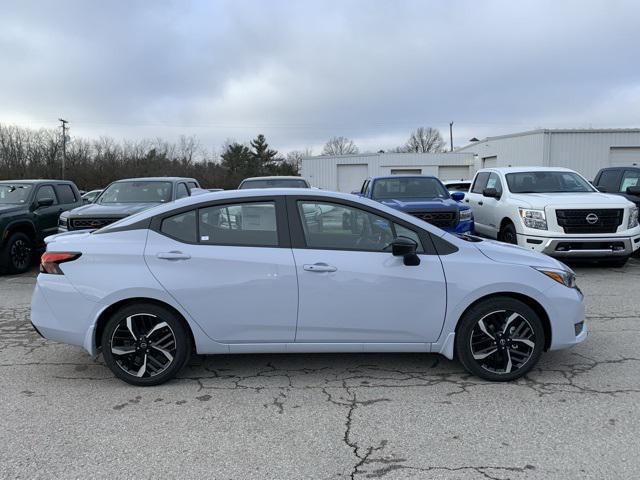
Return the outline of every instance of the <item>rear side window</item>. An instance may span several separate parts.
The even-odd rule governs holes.
[[[75,203],[77,199],[73,190],[70,185],[57,185],[56,187],[60,199],[60,203],[64,204],[68,204]]]
[[[36,200],[39,201],[50,198],[53,199],[53,205],[58,203],[56,195],[54,190],[51,185],[44,185],[39,188],[37,195]]]
[[[177,186],[176,193],[176,199],[180,199],[189,196],[189,192],[185,184],[180,182]]]
[[[189,243],[197,243],[196,214],[196,210],[191,211],[172,216],[167,218],[162,221],[161,232],[177,240]]]
[[[489,172],[482,172],[478,173],[474,181],[471,191],[473,193],[482,193],[486,187],[489,177]]]
[[[278,237],[276,217],[276,207],[274,202],[249,203],[222,205],[199,209],[199,243],[213,245],[256,246],[271,247],[278,247]]]

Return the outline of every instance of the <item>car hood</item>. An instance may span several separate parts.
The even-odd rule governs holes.
[[[543,209],[547,206],[556,204],[570,206],[601,205],[604,207],[622,207],[627,206],[625,199],[617,195],[595,192],[589,193],[535,193],[511,194],[511,200],[522,203],[525,207]]]
[[[404,198],[400,199],[385,199],[377,200],[385,205],[393,208],[405,211],[417,211],[425,209],[457,209],[463,207],[460,203],[450,198],[445,199],[437,198]]]
[[[69,214],[69,216],[78,217],[125,217],[148,209],[159,204],[159,203],[139,203],[134,204],[130,203],[116,203],[112,204],[90,204],[82,206],[72,210]]]
[[[0,214],[4,214],[16,212],[25,209],[27,205],[26,204],[22,205],[17,205],[12,204],[8,205],[0,205]]]
[[[567,269],[566,265],[551,257],[519,246],[503,243],[492,240],[483,239],[482,241],[473,244],[483,255],[496,262],[523,265],[535,267],[543,267],[561,269]]]

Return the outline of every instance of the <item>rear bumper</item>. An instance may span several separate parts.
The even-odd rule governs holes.
[[[524,235],[518,234],[518,244],[523,247],[555,257],[566,258],[591,258],[614,257],[623,257],[632,255],[636,250],[640,249],[640,235],[628,237],[618,237],[614,236],[604,237],[577,237],[573,236],[561,237],[542,237],[530,235]]]

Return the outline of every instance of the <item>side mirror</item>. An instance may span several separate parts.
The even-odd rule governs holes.
[[[495,188],[485,188],[483,191],[483,196],[486,197],[492,198],[499,199],[501,195],[500,194]]]
[[[52,206],[54,203],[54,199],[52,198],[45,198],[38,200],[36,203],[36,208],[47,207]]]
[[[631,186],[627,187],[626,192],[627,194],[631,195],[640,196],[640,185],[636,185],[638,186]]]
[[[600,192],[604,193],[608,193],[608,189],[606,187],[602,186],[596,186],[596,189]]]
[[[399,236],[391,244],[393,256],[400,256],[404,257],[404,264],[408,266],[416,266],[420,264],[420,259],[416,253],[418,244],[413,240],[407,237]]]
[[[350,192],[351,194],[360,196],[361,195],[361,191],[359,190],[355,190],[357,191],[352,191]]]
[[[465,196],[466,195],[462,192],[455,191],[457,192],[451,192],[451,198],[456,201],[459,202],[463,200]]]

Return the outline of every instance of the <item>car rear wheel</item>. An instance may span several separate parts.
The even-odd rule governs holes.
[[[182,321],[172,311],[153,304],[141,303],[128,306],[114,313],[108,321],[102,335],[103,356],[106,364],[117,377],[131,384],[141,386],[159,385],[173,378],[187,362],[191,351],[190,339]]]
[[[501,229],[499,233],[499,240],[506,243],[517,245],[518,241],[517,240],[517,235],[515,227],[512,222],[507,222]]]
[[[535,311],[522,302],[506,297],[496,297],[479,303],[466,312],[461,320],[455,339],[457,355],[463,366],[471,373],[489,381],[508,381],[522,377],[537,363],[543,350],[545,339],[542,323]]]
[[[0,255],[0,268],[11,274],[20,274],[29,270],[33,259],[33,243],[27,235],[21,232],[18,232],[11,235],[7,241]]]

